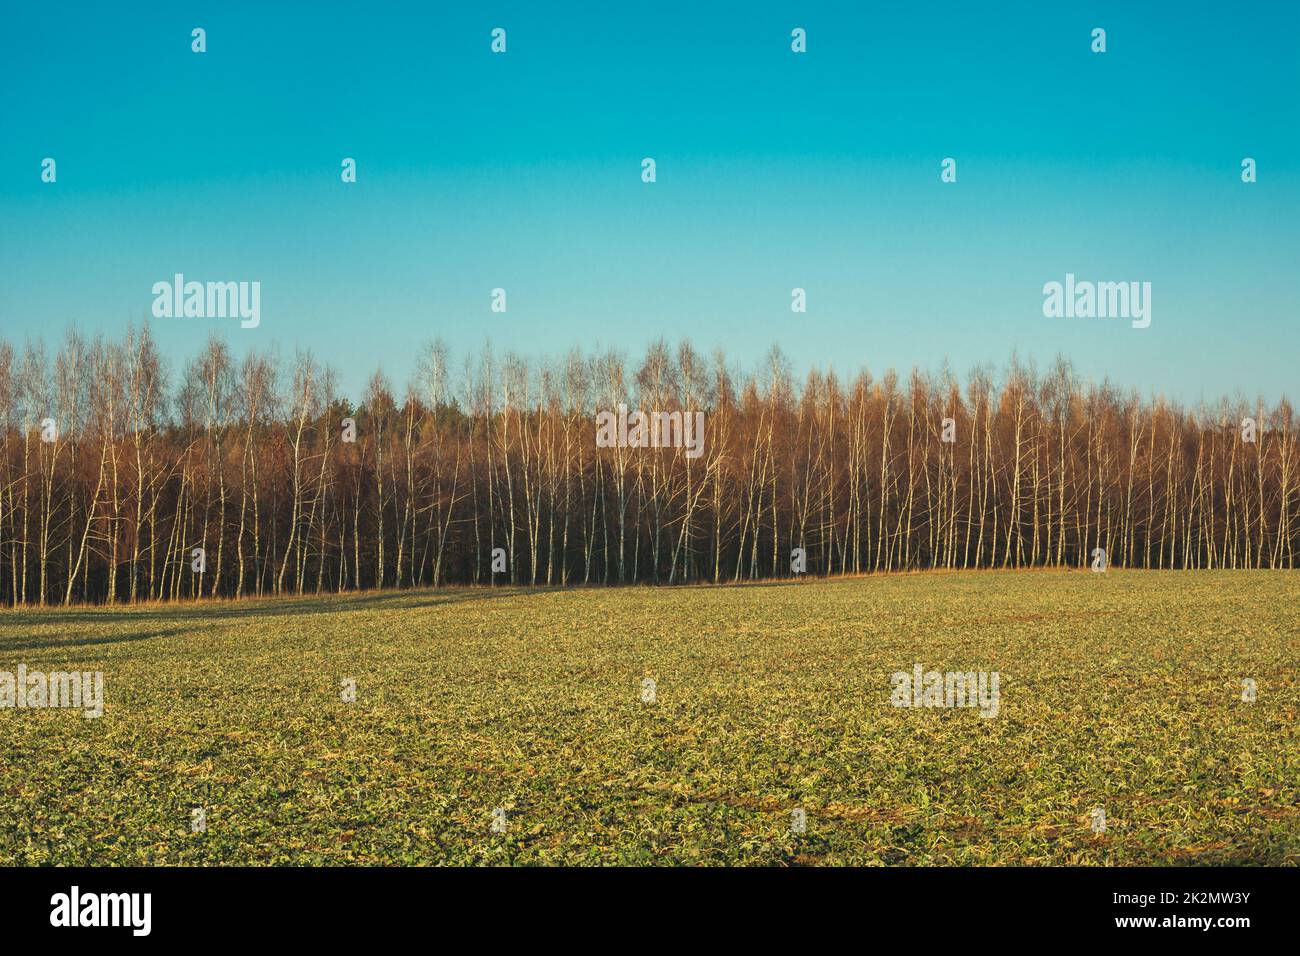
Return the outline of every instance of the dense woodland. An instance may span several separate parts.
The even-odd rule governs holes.
[[[339,394],[334,373],[303,352],[290,359],[255,352],[237,361],[218,338],[188,362],[166,360],[144,326],[112,342],[68,333],[57,346],[0,344],[0,600],[9,604],[115,603],[471,583],[547,585],[724,582],[789,575],[791,548],[806,549],[807,573],[819,575],[936,568],[1089,567],[1094,548],[1104,548],[1111,568],[1294,568],[1297,548],[1297,427],[1290,404],[1256,408],[1236,399],[1194,409],[1079,379],[1064,360],[1043,371],[1012,358],[1005,370],[977,368],[967,374],[812,370],[800,381],[775,348],[759,369],[738,371],[722,356],[657,342],[633,363],[614,351],[537,363],[489,349],[456,363],[439,342],[425,347],[411,382],[399,391],[377,372],[355,406]],[[681,449],[596,448],[594,416],[621,403],[649,410],[704,410],[704,454],[692,460]],[[492,573],[491,551],[506,551],[506,571]],[[1242,419],[1259,423],[1254,442],[1243,440]],[[204,550],[204,572],[194,571],[196,547]],[[355,422],[355,441],[343,440],[348,418]],[[942,441],[945,417],[956,441]]]

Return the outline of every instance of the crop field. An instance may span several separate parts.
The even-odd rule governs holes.
[[[89,720],[73,709],[0,708],[0,864],[661,864],[665,865],[1294,864],[1300,860],[1300,580],[1291,572],[1112,572],[941,573],[715,587],[562,590],[470,588],[132,608],[0,612],[0,671],[103,671],[104,715]],[[1000,680],[996,715],[975,708],[894,706],[891,674],[924,670],[997,673]]]

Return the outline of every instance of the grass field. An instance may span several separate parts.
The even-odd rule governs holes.
[[[204,605],[0,612],[0,670],[103,670],[106,706],[99,720],[67,710],[0,710],[0,863],[11,864],[646,864],[1203,864],[1300,862],[1300,578],[1285,572],[1115,572],[931,574],[713,588],[578,590],[461,589]],[[892,707],[890,673],[924,668],[999,672],[1000,712]],[[206,832],[191,832],[192,808],[206,807]],[[805,810],[806,834],[791,833],[793,809]],[[656,681],[656,702],[642,702],[644,677]],[[1106,811],[1105,833],[1092,832],[1094,807]],[[1244,678],[1257,681],[1257,700],[1242,701]],[[356,681],[355,702],[341,699],[346,679]]]

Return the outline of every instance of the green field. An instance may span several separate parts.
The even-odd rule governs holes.
[[[97,721],[68,710],[0,709],[0,864],[1208,864],[1300,862],[1300,578],[1289,572],[943,573],[740,586],[590,590],[456,589],[204,605],[0,612],[0,670],[103,670],[106,707]],[[890,673],[927,669],[999,672],[1000,712],[892,707]],[[206,832],[192,833],[192,808],[206,807]],[[806,833],[791,833],[793,809],[805,810]],[[1106,832],[1093,833],[1092,808],[1106,811]],[[642,702],[643,678],[656,681],[656,702]],[[1257,700],[1241,700],[1245,678],[1256,681]],[[341,699],[344,680],[356,681],[356,701]],[[505,833],[493,832],[495,809],[504,810]]]

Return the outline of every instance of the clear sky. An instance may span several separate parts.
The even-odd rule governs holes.
[[[403,383],[420,344],[440,334],[459,357],[484,343],[534,356],[611,344],[636,354],[655,336],[720,347],[747,365],[778,343],[801,375],[810,364],[937,369],[944,357],[961,373],[977,362],[1066,354],[1084,375],[1192,401],[1225,393],[1300,398],[1300,6],[1293,3],[945,3],[545,4],[537,3],[299,4],[237,3],[9,4],[0,20],[0,335],[56,337],[68,323],[115,335],[150,312],[152,284],[182,271],[190,280],[260,280],[262,321],[256,330],[221,319],[154,319],[156,337],[178,368],[216,327],[235,349],[308,346],[337,368],[353,397],[376,365]],[[1152,282],[1152,325],[1043,317],[1043,285],[1070,272],[1085,280]],[[808,313],[791,314],[790,289],[807,289]],[[507,289],[508,313],[490,312],[491,288]],[[340,182],[342,157],[357,159],[358,183]],[[206,28],[208,52],[191,53],[191,28]],[[507,53],[489,51],[492,28],[507,29]],[[942,158],[957,159],[958,182],[940,182]],[[791,53],[792,28],[806,28],[808,53]],[[1258,183],[1241,182],[1242,158],[1258,161]],[[57,183],[41,183],[42,158],[57,159]],[[1107,53],[1090,52],[1092,28],[1107,30]],[[641,158],[656,159],[658,182],[641,182]]]

